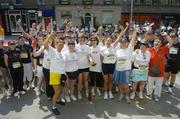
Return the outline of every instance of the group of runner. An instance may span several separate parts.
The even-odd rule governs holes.
[[[124,27],[115,25],[113,32],[107,31],[101,25],[96,32],[95,28],[88,32],[84,29],[80,30],[69,23],[67,23],[62,26],[55,32],[43,31],[34,23],[33,23],[29,33],[25,32],[20,24],[19,25],[22,31],[22,35],[19,36],[17,40],[9,41],[7,48],[3,44],[4,41],[0,41],[0,87],[4,95],[8,97],[12,95],[17,96],[22,95],[32,88],[34,88],[36,95],[40,96],[45,89],[48,100],[52,100],[52,111],[55,115],[59,115],[60,113],[56,106],[57,103],[63,104],[82,99],[83,95],[82,94],[84,91],[86,97],[90,99],[96,95],[101,96],[103,92],[104,100],[113,99],[113,89],[119,92],[119,101],[125,98],[127,103],[130,103],[130,99],[133,100],[137,93],[139,97],[142,100],[145,94],[148,99],[153,99],[158,102],[161,96],[162,85],[164,84],[168,89],[169,93],[174,94],[173,90],[173,86],[175,82],[176,75],[180,69],[180,45],[179,41],[180,35],[180,27],[162,27],[153,31],[152,24],[148,24],[145,28],[140,28],[134,25],[130,30],[128,22]],[[132,90],[128,88],[132,86]]]

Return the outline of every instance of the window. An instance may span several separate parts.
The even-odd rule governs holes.
[[[160,5],[168,5],[168,0],[160,0]]]
[[[59,0],[59,4],[63,5],[67,5],[70,4],[70,0]]]
[[[17,5],[21,5],[22,4],[22,0],[14,0],[14,4]]]
[[[159,4],[159,0],[152,0],[153,4],[154,5],[158,5]]]
[[[152,5],[152,0],[146,0],[146,5]]]
[[[104,4],[109,5],[110,5],[114,4],[114,0],[104,0]]]
[[[170,4],[170,5],[175,6],[179,5],[178,0],[169,0]]]
[[[146,0],[140,0],[140,4],[143,5],[144,5]]]
[[[83,4],[86,5],[92,5],[93,4],[93,0],[83,0]]]
[[[104,12],[103,15],[103,24],[112,24],[112,17],[113,19],[112,12],[110,11],[108,12]]]
[[[40,5],[45,5],[45,0],[37,0],[37,4]]]
[[[69,11],[61,11],[61,24],[62,24],[67,21],[72,21],[72,13]]]
[[[137,5],[139,5],[140,4],[140,0],[134,0],[134,4]]]

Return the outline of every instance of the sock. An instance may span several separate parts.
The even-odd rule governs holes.
[[[56,109],[55,105],[54,107],[53,105],[52,109]]]

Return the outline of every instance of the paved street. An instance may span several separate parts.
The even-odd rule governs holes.
[[[2,98],[0,104],[0,119],[53,119],[57,118],[64,119],[146,119],[179,119],[180,117],[180,74],[178,74],[177,78],[177,82],[175,86],[175,95],[170,95],[166,93],[162,93],[162,98],[159,103],[152,101],[146,99],[142,101],[137,100],[130,102],[132,103],[127,105],[125,101],[119,102],[117,100],[117,94],[115,99],[111,101],[106,101],[102,99],[104,97],[96,97],[96,98],[93,102],[93,104],[88,104],[86,98],[82,101],[73,102],[65,105],[66,106],[58,106],[61,112],[60,116],[56,117],[52,114],[50,110],[51,108],[51,102],[46,101],[46,97],[44,94],[41,96],[41,100],[39,100],[36,96],[33,90],[24,95],[19,98],[11,97],[13,98],[8,99]]]

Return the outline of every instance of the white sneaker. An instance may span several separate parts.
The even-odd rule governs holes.
[[[90,91],[92,92],[92,96],[95,96],[95,93],[94,88]]]
[[[171,87],[168,87],[168,92],[171,94],[173,94],[173,91]]]
[[[26,90],[29,91],[31,87],[29,85]]]
[[[26,90],[27,90],[27,85],[23,85],[23,89]]]
[[[145,96],[148,100],[152,100],[152,94],[148,95],[145,95]]]
[[[130,98],[132,100],[133,100],[135,96],[135,92],[132,92]]]
[[[118,100],[121,101],[122,101],[122,100],[124,97],[124,95],[120,94],[122,95],[120,95]]]
[[[109,98],[112,99],[114,98],[113,95],[111,91],[109,91]]]
[[[6,96],[9,97],[10,97],[12,92],[9,90],[7,91],[6,92]]]
[[[108,95],[106,91],[104,94],[104,100],[107,100],[108,99]]]
[[[14,94],[15,97],[19,96],[19,91],[15,93]]]
[[[41,94],[39,89],[37,87],[34,89],[35,91],[36,96],[39,96]]]
[[[45,93],[44,89],[41,88],[40,91],[43,93]]]
[[[78,99],[81,100],[82,98],[82,97],[81,93],[78,93]]]
[[[159,102],[159,98],[156,96],[155,95],[154,100],[157,102]]]
[[[26,92],[24,91],[20,91],[20,92],[23,96]]]
[[[64,98],[61,98],[61,101],[65,103],[66,102]]]
[[[126,102],[129,104],[130,103],[130,99],[129,96],[124,97],[126,98]]]
[[[71,100],[69,96],[65,96],[65,99],[68,104],[69,102],[70,104]]]
[[[101,96],[101,93],[99,89],[97,88],[96,90],[98,94],[98,96]]]
[[[71,99],[74,101],[77,101],[77,98],[73,95],[71,95]]]
[[[143,99],[143,92],[141,90],[139,93],[139,98],[142,99]]]
[[[116,85],[115,90],[117,92],[119,92],[119,89]]]
[[[31,87],[31,88],[35,88],[35,85],[33,81]]]

